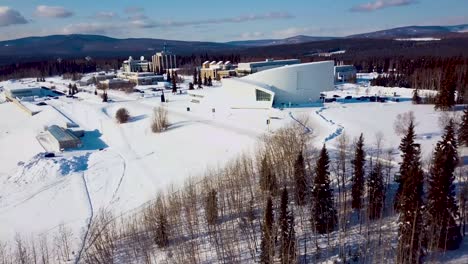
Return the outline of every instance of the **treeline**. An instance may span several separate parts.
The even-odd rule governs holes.
[[[16,79],[32,77],[34,78],[56,76],[58,75],[80,73],[81,74],[95,72],[98,70],[108,70],[120,68],[122,60],[120,59],[100,59],[96,60],[76,59],[53,59],[55,60],[50,60],[30,62],[9,64],[0,66],[0,80]]]
[[[385,73],[370,82],[373,85],[391,87],[402,87],[420,89],[436,90],[440,91],[444,85],[444,82],[450,81],[461,98],[465,98],[468,87],[468,58],[461,58],[461,57],[446,59],[430,57],[426,57],[413,60],[405,59],[389,59],[375,60],[368,62],[359,62],[355,64],[362,72],[372,72]]]
[[[328,149],[325,145],[318,151],[309,147],[310,134],[304,132],[303,126],[293,125],[264,137],[255,155],[244,154],[223,168],[209,171],[198,181],[190,178],[180,191],[160,193],[157,198],[136,212],[115,216],[107,211],[100,211],[93,220],[82,244],[76,245],[71,242],[72,235],[63,226],[52,239],[44,237],[28,240],[17,236],[13,243],[0,245],[0,262],[5,263],[63,263],[75,259],[82,263],[315,263],[323,261],[370,263],[418,263],[437,260],[439,252],[457,249],[465,233],[468,190],[466,170],[459,166],[458,143],[468,145],[468,110],[465,110],[460,126],[457,130],[452,119],[447,120],[442,138],[435,148],[427,169],[423,168],[420,146],[416,143],[415,122],[413,117],[399,119],[402,137],[399,148],[403,162],[396,165],[392,157],[392,149],[386,150],[383,146],[383,138],[377,137],[374,144],[367,144],[362,135],[352,143],[346,135],[340,136],[336,149]]]

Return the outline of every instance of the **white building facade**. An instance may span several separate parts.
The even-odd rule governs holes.
[[[148,72],[150,68],[150,63],[142,56],[141,55],[140,60],[137,60],[133,59],[130,55],[129,59],[124,61],[122,65],[122,71],[125,72]]]
[[[320,62],[307,63],[290,65],[261,71],[241,78],[235,78],[223,79],[223,86],[226,90],[232,108],[269,108],[274,105],[279,107],[288,106],[292,106],[302,104],[315,103],[320,101],[320,93],[323,91],[329,91],[334,89],[334,61],[324,61]]]
[[[163,52],[159,52],[152,56],[152,68],[153,72],[158,73],[163,73],[163,72],[168,70],[177,68],[177,64],[176,55],[166,51],[161,51]]]

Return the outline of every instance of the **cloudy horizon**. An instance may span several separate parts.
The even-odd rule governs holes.
[[[68,2],[53,0],[35,1],[18,0],[0,2],[0,40],[5,40],[33,36],[42,36],[60,34],[97,34],[120,38],[148,37],[153,38],[223,42],[227,41],[272,38],[285,38],[299,35],[322,36],[343,36],[410,25],[451,25],[468,23],[468,15],[464,11],[468,10],[468,1],[448,0],[443,2],[444,8],[440,8],[441,2],[436,0],[325,0],[255,1],[237,0],[235,6],[232,2],[206,1],[196,3],[192,1],[174,0],[169,2],[153,3],[156,1],[133,0],[110,1],[112,0],[91,1],[87,0]]]

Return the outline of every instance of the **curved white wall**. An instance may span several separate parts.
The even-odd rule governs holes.
[[[320,98],[320,92],[325,91],[333,90],[334,84],[334,61],[324,61],[322,62],[318,62],[299,64],[281,67],[255,73],[241,78],[266,85],[269,89],[275,93],[274,105],[279,105],[282,103],[287,104],[291,103],[296,104],[312,102],[317,102]]]
[[[225,89],[227,93],[226,94],[231,108],[262,108],[267,109],[272,107],[273,101],[275,97],[275,94],[262,84],[260,84],[250,81],[243,80],[243,78],[232,78],[227,79],[223,79],[223,89]],[[271,101],[256,101],[256,90],[260,90],[270,94],[272,99]]]

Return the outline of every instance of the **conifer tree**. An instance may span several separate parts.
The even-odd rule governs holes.
[[[281,263],[283,264],[296,263],[296,242],[294,226],[294,217],[292,212],[288,208],[288,193],[286,188],[283,188],[280,205],[280,214],[279,218],[280,232],[280,253]]]
[[[193,84],[197,84],[198,83],[197,79],[198,73],[196,68],[195,67],[193,74]]]
[[[175,74],[172,78],[172,92],[173,94],[177,93],[177,86]]]
[[[459,125],[458,136],[458,140],[459,144],[463,146],[468,147],[468,106],[467,106],[464,108],[463,115],[460,126]]]
[[[414,162],[416,153],[414,151],[416,146],[415,139],[414,122],[411,120],[409,125],[407,131],[406,135],[402,139],[399,148],[401,152],[402,161],[400,165],[399,176],[394,179],[398,184],[398,188],[396,194],[394,198],[394,209],[399,212],[400,204],[399,197],[400,197],[404,184],[405,179],[409,169]]]
[[[204,75],[203,84],[204,86],[208,86],[208,78],[207,80],[206,74]]]
[[[364,190],[364,186],[365,180],[364,181],[365,170],[364,165],[365,167],[365,161],[364,142],[364,138],[362,132],[356,144],[355,149],[354,158],[352,162],[353,167],[352,190],[352,208],[359,211],[362,207],[362,198]]]
[[[419,96],[418,89],[415,89],[413,92],[412,103],[415,104],[420,104],[421,102],[421,97]]]
[[[384,188],[382,167],[381,163],[377,162],[369,176],[367,184],[368,196],[369,203],[368,206],[368,218],[371,220],[379,219],[381,216],[384,204],[385,197]]]
[[[167,82],[170,83],[172,83],[171,75],[168,71],[166,75],[167,75],[166,79],[167,77]]]
[[[74,94],[78,93],[78,89],[76,84],[73,84],[72,88],[73,92],[73,94]]]
[[[194,90],[194,85],[191,81],[189,84],[189,90]]]
[[[198,71],[198,81],[197,79],[198,83],[198,88],[202,88],[202,82],[201,73],[202,72]]]
[[[261,164],[260,173],[260,181],[259,183],[262,190],[270,192],[271,195],[275,196],[278,192],[278,186],[276,176],[272,170],[271,169],[269,164],[268,163],[266,155],[262,160]]]
[[[307,186],[306,177],[306,173],[304,159],[302,152],[300,152],[298,156],[294,165],[294,170],[295,198],[296,204],[301,206],[305,204],[306,202]]]
[[[210,75],[208,78],[208,86],[212,86],[212,79]]]
[[[459,161],[457,150],[457,144],[455,138],[454,125],[451,119],[445,128],[443,138],[437,144],[434,151],[428,184],[427,218],[429,230],[428,247],[433,250],[437,248],[445,250],[450,250],[457,249],[461,242],[461,236],[459,228],[455,220],[459,215],[458,208],[455,198],[455,187],[453,183],[455,178],[454,171]]]
[[[208,193],[206,197],[205,204],[205,214],[207,222],[210,225],[214,225],[217,223],[218,219],[218,207],[217,202],[218,204],[217,194],[216,190],[212,189],[208,192]]]
[[[333,191],[330,186],[329,171],[329,157],[325,144],[321,151],[320,156],[316,163],[315,176],[312,189],[312,211],[311,220],[312,226],[317,233],[324,234],[333,231],[337,223],[337,214],[334,203]]]
[[[446,111],[453,107],[455,104],[456,82],[455,68],[451,65],[444,68],[442,78],[438,95],[437,95],[435,107],[437,109]]]
[[[407,175],[405,175],[406,180],[401,192],[400,201],[399,230],[399,241],[397,253],[397,263],[405,263],[409,264],[422,262],[423,252],[423,235],[424,229],[423,222],[424,200],[423,202],[424,188],[424,176],[420,160],[420,149],[419,145],[414,145],[414,153],[415,153],[413,161],[408,167],[406,171]]]
[[[265,210],[264,215],[262,226],[261,242],[260,249],[261,250],[260,255],[260,263],[269,264],[273,263],[274,250],[273,227],[274,223],[273,208],[272,201],[271,197],[268,197]]]

